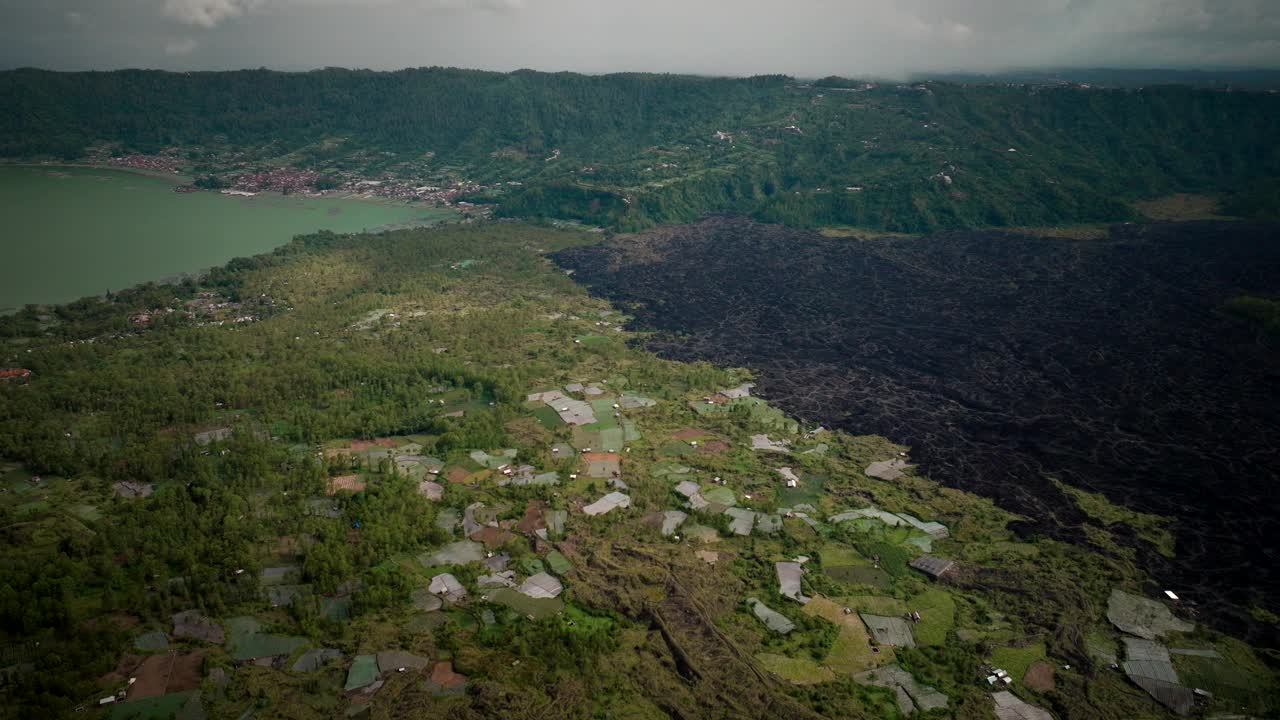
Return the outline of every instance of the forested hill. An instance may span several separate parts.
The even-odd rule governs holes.
[[[503,215],[564,217],[626,228],[691,219],[708,212],[731,211],[798,225],[848,224],[902,231],[990,225],[1039,225],[1126,219],[1133,200],[1175,192],[1211,192],[1248,197],[1280,176],[1280,95],[1165,87],[1105,91],[1075,86],[1005,86],[929,83],[899,87],[830,79],[814,84],[779,76],[734,79],[640,74],[502,73],[431,68],[393,72],[354,71],[189,73],[142,71],[67,74],[24,69],[0,74],[0,156],[77,158],[94,151],[154,153],[177,147],[192,174],[226,175],[272,165],[420,181],[472,180],[487,187],[473,200],[497,202]]]

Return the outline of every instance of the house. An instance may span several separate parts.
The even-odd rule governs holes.
[[[618,507],[625,508],[630,507],[630,498],[625,494],[618,492],[612,492],[592,503],[583,507],[583,512],[588,515],[597,515],[606,513]]]
[[[936,579],[940,578],[954,567],[954,561],[946,559],[926,555],[913,560],[909,566]]]
[[[31,370],[23,368],[6,368],[0,370],[0,381],[10,382],[13,381],[28,381],[32,374]]]

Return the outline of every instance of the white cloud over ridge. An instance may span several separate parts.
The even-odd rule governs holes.
[[[179,22],[205,28],[213,28],[227,20],[240,17],[255,11],[289,11],[327,6],[363,9],[376,12],[379,8],[394,4],[397,0],[164,0],[163,11],[165,15]],[[407,5],[428,11],[433,10],[463,11],[467,10],[506,11],[522,9],[526,0],[410,0]]]
[[[644,0],[361,0],[0,0],[0,67],[30,65],[62,69],[160,67],[179,69],[223,69],[261,66],[293,70],[332,66],[384,69],[439,65],[505,70],[523,68],[588,72],[643,71],[738,75],[781,73],[812,77],[830,74],[887,77],[950,71],[988,72],[1051,67],[1280,67],[1280,2],[1274,0]]]
[[[164,14],[180,22],[201,27],[211,28],[230,18],[238,17],[249,11],[263,5],[262,0],[165,0],[163,7]]]

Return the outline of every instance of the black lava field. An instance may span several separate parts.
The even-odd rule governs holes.
[[[1051,478],[1097,492],[1131,509],[1175,517],[1176,558],[1169,560],[1121,526],[1112,528],[1160,582],[1199,604],[1204,620],[1275,648],[1278,638],[1243,612],[1251,604],[1280,611],[1280,501],[1280,350],[1260,343],[1257,329],[1219,312],[1220,303],[1238,295],[1280,296],[1280,225],[1210,222],[1115,226],[1106,240],[1067,240],[993,231],[961,232],[918,238],[838,239],[732,217],[711,217],[693,225],[666,227],[556,254],[555,260],[593,291],[634,314],[636,328],[656,331],[647,347],[665,356],[751,368],[759,376],[757,393],[804,420],[908,444],[922,472],[937,481],[992,497],[1003,507],[1028,517],[1014,530],[1087,544],[1084,514]]]

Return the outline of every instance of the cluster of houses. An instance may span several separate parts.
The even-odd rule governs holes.
[[[162,318],[174,315],[212,325],[237,324],[257,321],[259,316],[245,308],[243,303],[233,302],[212,293],[201,293],[198,297],[188,300],[179,307],[166,306],[139,311],[129,316],[129,321],[134,327],[145,328]],[[266,305],[271,301],[264,301]]]
[[[178,156],[176,150],[167,150],[158,155],[152,155],[132,154],[110,157],[105,160],[107,164],[118,167],[151,172],[178,173],[183,160]]]

